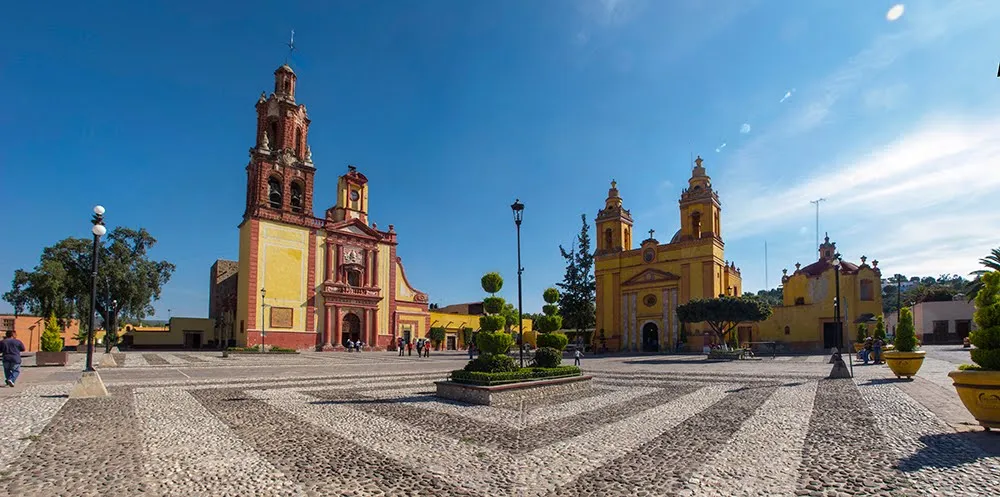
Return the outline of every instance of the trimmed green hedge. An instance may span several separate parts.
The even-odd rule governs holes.
[[[458,370],[451,372],[451,380],[457,383],[470,384],[484,386],[490,386],[552,378],[571,377],[581,375],[581,369],[575,366],[561,366],[553,368],[521,368],[512,372],[501,372],[493,373]]]
[[[227,350],[232,353],[255,354],[261,354],[260,347],[229,347]],[[298,354],[299,352],[293,349],[278,347],[273,347],[264,353],[283,354]]]

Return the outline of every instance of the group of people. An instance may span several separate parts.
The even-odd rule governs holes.
[[[865,365],[867,365],[871,359],[876,364],[881,364],[882,358],[882,350],[884,346],[884,342],[879,338],[867,337],[864,342],[863,347],[859,354]]]
[[[355,341],[348,339],[345,346],[348,352],[354,351],[359,353],[364,349],[365,343],[359,339],[359,340]]]
[[[401,337],[397,339],[397,347],[400,357],[407,355],[412,356],[413,350],[416,347],[418,357],[429,357],[430,351],[432,345],[430,340],[425,338],[419,338],[415,341],[409,340],[405,340]]]
[[[16,332],[12,330],[8,330],[5,334],[5,338],[0,342],[0,353],[2,353],[2,363],[4,375],[4,382],[7,387],[14,387],[17,379],[20,373],[21,359],[21,352],[25,352],[25,347],[23,343],[16,338]]]

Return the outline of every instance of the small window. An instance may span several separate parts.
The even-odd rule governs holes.
[[[360,284],[361,276],[360,272],[355,270],[349,270],[347,273],[348,284],[353,287],[357,287],[361,286]]]
[[[613,238],[612,231],[609,227],[605,231],[604,235],[605,241],[605,248],[607,249],[611,249],[612,247],[612,240]]]
[[[873,288],[873,284],[872,280],[865,279],[860,281],[860,297],[862,301],[872,301],[874,297]]]
[[[284,84],[284,91],[285,93],[289,93],[290,91],[291,82],[289,79],[285,79]]]
[[[303,140],[301,128],[297,128],[296,131],[295,150],[296,156],[302,158]]]
[[[795,305],[805,305],[804,297],[797,297],[795,300]]]
[[[303,212],[303,192],[302,185],[297,182],[292,182],[290,190],[290,203],[292,211],[299,213]]]
[[[933,328],[933,334],[944,334],[948,333],[949,326],[949,322],[946,320],[936,320],[932,322]]]
[[[268,199],[271,208],[280,209],[282,206],[282,184],[278,178],[273,177],[268,180]]]
[[[278,149],[282,148],[278,145],[278,122],[275,120],[271,120],[269,128],[269,145],[274,149]]]
[[[784,334],[786,335],[790,335],[790,328],[789,326],[785,326],[784,329]]]

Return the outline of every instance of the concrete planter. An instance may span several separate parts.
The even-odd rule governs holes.
[[[36,366],[66,366],[69,362],[69,353],[64,351],[56,352],[50,352],[40,351],[35,353]]]
[[[949,374],[960,398],[967,409],[980,424],[988,431],[994,428],[1000,429],[1000,371],[953,371]]]
[[[482,386],[465,384],[448,381],[442,381],[436,382],[437,390],[436,396],[442,398],[465,403],[500,407],[509,406],[516,406],[525,401],[532,401],[555,395],[561,395],[590,389],[592,384],[592,376],[575,376],[562,378],[534,380],[494,386]]]
[[[855,353],[860,353],[863,349],[865,344],[862,342],[860,343],[856,342],[853,344],[854,346]]]
[[[884,352],[882,356],[885,361],[897,378],[905,377],[910,378],[915,375],[922,365],[926,355],[926,351],[919,350],[911,352],[901,352],[893,350]]]

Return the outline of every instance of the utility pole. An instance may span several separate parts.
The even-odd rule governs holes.
[[[809,202],[816,206],[816,238],[815,247],[819,248],[819,242],[818,244],[819,236],[819,219],[820,203],[826,200],[825,198],[821,198]]]

